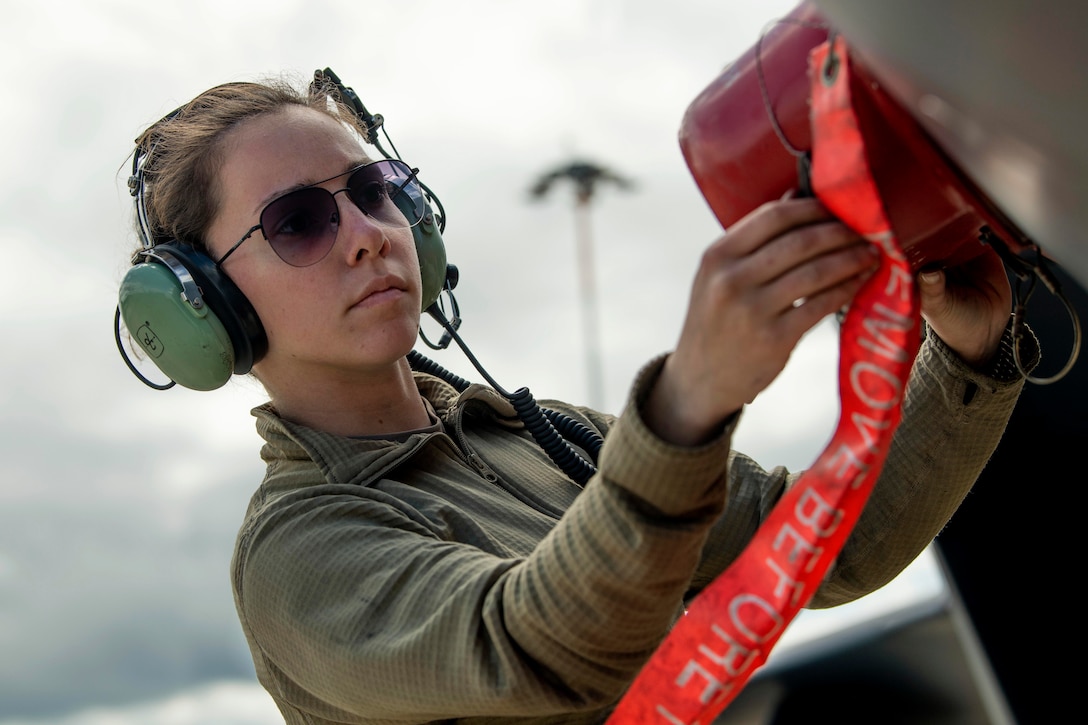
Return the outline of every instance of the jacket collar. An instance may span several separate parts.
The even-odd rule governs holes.
[[[258,434],[265,440],[260,456],[269,464],[269,474],[275,468],[272,463],[312,460],[328,483],[364,485],[380,477],[412,456],[429,439],[438,433],[426,432],[413,435],[403,442],[381,439],[361,439],[331,434],[282,419],[269,402],[252,409]],[[453,386],[434,376],[415,371],[414,378],[421,396],[429,402],[438,417],[448,428],[461,429],[463,409],[473,400],[484,404],[472,406],[492,418],[503,419],[508,424],[516,420],[516,411],[511,403],[491,388],[476,383],[459,393]]]

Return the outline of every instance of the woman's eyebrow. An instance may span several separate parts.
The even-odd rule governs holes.
[[[319,185],[348,174],[358,168],[374,161],[364,156],[360,159],[350,162],[343,171],[321,180],[310,182],[300,182],[288,187],[274,191],[267,196],[258,203],[254,211],[254,215],[259,215],[268,204],[281,197],[294,191]]]

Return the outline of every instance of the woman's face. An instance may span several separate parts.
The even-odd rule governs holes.
[[[387,226],[363,214],[346,194],[335,194],[340,223],[333,248],[323,259],[308,267],[293,267],[281,260],[258,230],[223,262],[224,270],[253,304],[268,334],[269,350],[254,370],[268,387],[290,385],[306,376],[327,376],[321,379],[347,381],[383,368],[404,356],[416,342],[421,302],[421,276],[411,229]],[[306,107],[289,107],[279,112],[246,120],[224,139],[224,160],[219,176],[220,209],[209,230],[208,243],[213,258],[219,259],[257,222],[264,207],[283,193],[339,175],[368,160],[359,141],[335,119]],[[345,188],[346,175],[318,185],[332,192]]]

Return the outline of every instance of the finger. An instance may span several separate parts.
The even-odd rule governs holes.
[[[786,269],[766,285],[769,305],[784,313],[797,306],[797,301],[816,298],[856,278],[865,279],[878,269],[880,262],[880,251],[869,243],[856,239],[846,242],[847,246],[834,246],[841,237],[836,234],[820,235],[826,243],[796,252],[805,255],[801,260]]]
[[[812,295],[795,301],[782,315],[781,323],[783,334],[798,339],[827,316],[838,311],[851,302],[864,283],[873,273],[867,272],[848,279]]]
[[[814,294],[877,263],[879,258],[878,250],[838,220],[824,218],[819,221],[791,228],[776,238],[760,243],[746,257],[734,257],[735,251],[722,248],[707,250],[705,269],[715,271],[723,290],[732,290],[733,295],[756,294],[760,306],[772,314],[780,314],[796,300]]]
[[[767,282],[780,278],[800,268],[826,258],[833,258],[838,254],[846,252],[850,260],[860,253],[863,259],[878,258],[877,250],[850,228],[838,221],[830,220],[796,228],[770,241],[752,253],[748,261],[751,266],[750,275]],[[809,288],[805,293],[819,290]],[[830,266],[826,259],[825,266]]]
[[[943,295],[945,283],[945,276],[944,272],[938,269],[923,269],[916,275],[917,279],[919,294],[920,298],[927,299],[928,298],[935,299],[939,298]]]
[[[814,198],[801,198],[769,202],[757,208],[733,224],[721,240],[723,252],[734,258],[747,256],[767,243],[796,228],[833,219],[832,215]]]

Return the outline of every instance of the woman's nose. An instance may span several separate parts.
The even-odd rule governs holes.
[[[341,197],[336,194],[338,213],[340,218],[337,243],[341,245],[349,265],[361,262],[367,255],[384,256],[389,252],[390,244],[382,224],[362,211],[347,195]]]

